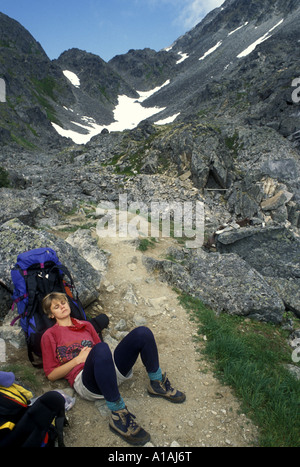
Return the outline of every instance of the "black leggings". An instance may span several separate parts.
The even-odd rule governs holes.
[[[156,343],[153,334],[150,329],[143,327],[138,327],[132,331],[119,343],[114,352],[114,357],[113,357],[108,345],[102,342],[96,345],[90,352],[85,364],[82,377],[82,381],[85,387],[93,393],[103,395],[106,400],[110,402],[114,402],[120,399],[120,395],[117,383],[117,378],[115,368],[115,364],[122,376],[126,376],[132,369],[139,355],[148,373],[154,373],[158,371],[159,367],[159,361]]]

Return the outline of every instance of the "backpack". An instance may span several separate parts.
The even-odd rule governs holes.
[[[62,404],[58,405],[58,395],[56,391],[48,392],[32,403],[32,393],[18,384],[15,383],[8,387],[0,386],[0,447],[19,447],[24,446],[39,447],[53,447],[57,445],[64,448],[64,436],[63,429],[67,424],[67,420],[65,414],[65,407],[62,408]]]
[[[78,296],[73,279],[67,267],[61,264],[55,251],[50,248],[39,248],[19,254],[17,258],[17,262],[11,270],[11,276],[14,287],[12,298],[13,300],[13,308],[17,304],[18,316],[11,324],[12,326],[20,318],[20,324],[25,334],[29,359],[34,366],[34,355],[41,358],[41,349],[40,344],[42,335],[45,330],[53,326],[54,321],[47,317],[42,308],[42,301],[45,296],[52,292],[61,292],[67,295],[71,310],[71,316],[80,320],[86,320],[86,316]]]

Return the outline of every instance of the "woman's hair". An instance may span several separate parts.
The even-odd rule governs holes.
[[[60,300],[58,301],[64,300],[68,301],[66,294],[58,292],[53,292],[44,297],[44,298],[42,302],[42,305],[44,313],[49,317],[51,317],[52,313],[50,309],[52,301],[55,300]]]

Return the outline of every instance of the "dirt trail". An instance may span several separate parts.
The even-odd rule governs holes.
[[[176,446],[185,447],[193,447],[212,446],[217,447],[232,446],[239,447],[255,445],[256,429],[244,414],[240,413],[240,406],[229,388],[221,385],[213,376],[208,364],[202,359],[198,344],[194,345],[193,337],[197,331],[195,324],[189,320],[187,313],[178,302],[176,293],[167,284],[160,282],[158,278],[148,273],[142,262],[143,254],[158,258],[164,258],[167,250],[172,244],[172,239],[160,240],[154,248],[143,253],[136,249],[135,242],[123,241],[119,238],[100,239],[101,248],[110,252],[108,268],[103,282],[97,312],[104,312],[110,316],[110,327],[103,337],[109,340],[121,338],[121,334],[139,325],[146,325],[154,332],[159,350],[161,368],[167,372],[172,385],[185,392],[187,397],[184,404],[172,404],[160,399],[153,399],[147,395],[147,376],[140,360],[135,365],[133,378],[121,386],[120,391],[130,411],[137,416],[137,421],[152,435],[149,446],[162,447]],[[76,397],[76,403],[68,413],[70,427],[65,429],[65,439],[67,447],[125,447],[129,445],[110,431],[108,424],[109,413],[104,402],[88,402]],[[50,383],[43,377],[43,390],[53,389],[58,384]],[[12,349],[11,358],[15,359],[20,352]],[[59,388],[66,388],[65,382],[59,382]]]
[[[229,388],[221,385],[214,377],[194,345],[193,336],[196,332],[195,324],[190,321],[186,311],[179,305],[176,293],[167,285],[148,273],[142,262],[143,253],[137,250],[134,242],[122,241],[118,238],[107,238],[100,241],[101,247],[111,253],[108,269],[102,288],[101,301],[102,310],[110,316],[110,334],[117,339],[120,332],[114,329],[122,318],[127,322],[125,332],[140,324],[146,325],[154,332],[159,350],[161,368],[168,373],[171,384],[186,393],[187,398],[184,404],[176,405],[160,399],[152,399],[146,394],[147,376],[140,359],[135,366],[133,379],[121,386],[121,393],[130,411],[136,415],[139,422],[151,435],[151,444],[156,447],[177,446],[185,447],[208,446],[249,446],[255,440],[256,430],[244,414],[240,414],[240,405],[233,396]],[[109,431],[108,424],[108,411],[102,403],[95,404],[77,400],[76,405],[70,412],[71,427],[68,431],[66,439],[68,445],[77,446],[124,446],[128,445]],[[162,240],[153,248],[143,254],[158,258],[165,258],[166,251],[171,245],[172,239]]]

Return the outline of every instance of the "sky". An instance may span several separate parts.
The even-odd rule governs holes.
[[[221,6],[224,0],[50,0],[1,0],[0,11],[21,23],[41,45],[50,59],[55,59],[64,51],[74,47],[100,56],[103,60],[108,61],[116,55],[127,53],[131,49],[142,49],[148,47],[158,51],[164,48],[171,46],[174,41],[198,24],[208,12],[217,7]]]

